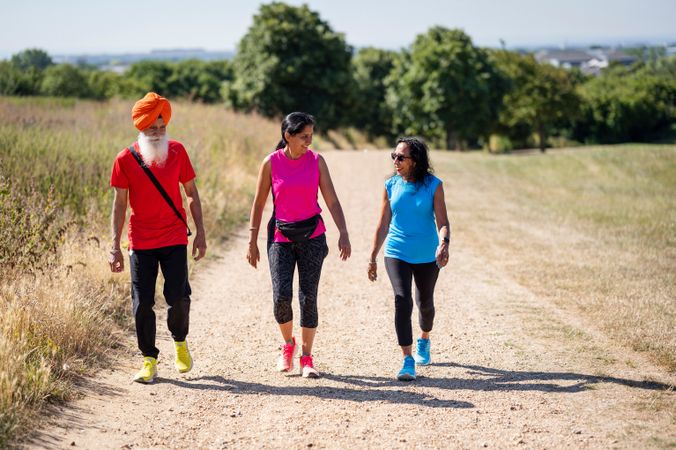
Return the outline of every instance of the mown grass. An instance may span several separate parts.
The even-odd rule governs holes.
[[[45,402],[66,400],[73,392],[73,381],[105,360],[106,353],[120,342],[120,333],[128,324],[129,300],[129,275],[110,275],[106,262],[109,241],[109,217],[112,199],[109,180],[113,159],[120,150],[135,140],[137,133],[129,119],[132,102],[114,101],[99,103],[64,99],[0,97],[0,264],[3,268],[0,278],[0,449],[25,433]],[[259,163],[278,141],[280,124],[254,115],[235,114],[220,107],[186,103],[174,103],[169,135],[185,144],[197,172],[197,184],[203,204],[208,239],[212,245],[222,240],[247,217]],[[331,148],[330,142],[317,138],[314,148]]]
[[[438,171],[445,181],[450,211],[454,214],[456,236],[476,248],[496,265],[514,276],[517,281],[575,314],[580,314],[621,343],[646,354],[669,370],[676,369],[676,190],[676,146],[660,145],[617,145],[558,150],[546,154],[530,153],[496,156],[482,154],[440,155],[435,160]]]

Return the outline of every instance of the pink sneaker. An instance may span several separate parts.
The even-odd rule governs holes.
[[[281,372],[287,372],[293,369],[293,360],[295,355],[296,349],[296,344],[295,337],[292,337],[293,343],[289,344],[284,344],[280,346],[281,353],[278,359],[277,366],[277,370]]]
[[[311,355],[304,355],[300,357],[300,366],[302,377],[307,378],[316,378],[321,377],[319,373],[313,366],[313,359]]]

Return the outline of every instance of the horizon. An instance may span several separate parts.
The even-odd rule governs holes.
[[[531,51],[545,49],[586,49],[597,46],[608,48],[618,48],[667,47],[676,45],[676,37],[670,38],[604,40],[600,39],[587,41],[557,43],[551,42],[536,43],[520,45],[505,45],[506,49],[511,51],[524,50]],[[190,52],[201,53],[231,53],[234,57],[237,48],[230,49],[224,48],[189,47],[165,48],[154,48],[144,51],[123,50],[119,51],[98,51],[80,52],[76,51],[52,53],[43,48],[37,47],[28,47],[9,54],[0,53],[0,60],[8,60],[16,53],[33,48],[44,50],[52,57],[78,57],[140,55],[149,55],[165,53],[186,53]],[[482,45],[474,43],[480,47],[487,48],[500,48],[500,45]],[[408,46],[396,48],[384,48],[384,49],[397,51]],[[353,46],[354,50],[373,46]]]
[[[391,0],[385,9],[379,3],[360,0],[343,0],[340,4],[327,0],[285,1],[294,7],[305,3],[336,31],[343,34],[347,43],[355,48],[370,47],[397,50],[410,46],[417,35],[436,25],[464,30],[477,46],[499,48],[503,41],[508,49],[535,48],[566,48],[596,45],[622,47],[647,45],[658,46],[676,42],[673,24],[676,17],[676,3],[668,0],[646,0],[640,3],[632,0],[570,0],[566,3],[542,2],[535,0],[509,0],[496,4],[488,0],[418,0],[413,12],[409,1]],[[139,54],[170,49],[202,49],[206,51],[235,52],[238,43],[250,27],[260,5],[268,2],[245,2],[230,0],[193,0],[189,6],[176,0],[166,0],[159,8],[148,11],[140,10],[132,0],[119,0],[115,5],[81,0],[71,0],[58,4],[44,0],[28,2],[13,2],[5,6],[0,21],[0,58],[5,59],[28,48],[40,48],[53,55]],[[41,14],[34,14],[37,6]]]

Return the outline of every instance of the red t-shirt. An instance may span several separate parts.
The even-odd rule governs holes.
[[[152,249],[176,245],[187,245],[188,241],[186,228],[126,147],[116,157],[112,171],[110,186],[128,190],[131,213],[128,229],[129,248],[136,250]],[[169,140],[168,157],[162,167],[154,166],[149,167],[185,220],[186,217],[179,184],[194,180],[195,174],[188,155],[183,145],[179,142]],[[138,145],[135,141],[134,148],[140,154]]]

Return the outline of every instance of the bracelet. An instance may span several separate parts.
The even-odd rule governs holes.
[[[450,237],[444,237],[443,240],[443,242],[449,244],[450,242]]]
[[[121,249],[111,249],[110,251],[110,255],[111,254],[121,253]]]
[[[258,227],[251,227],[250,226],[249,231],[254,231],[258,230]]]
[[[377,260],[372,261],[370,260],[368,261],[369,265],[372,265],[377,264]]]

